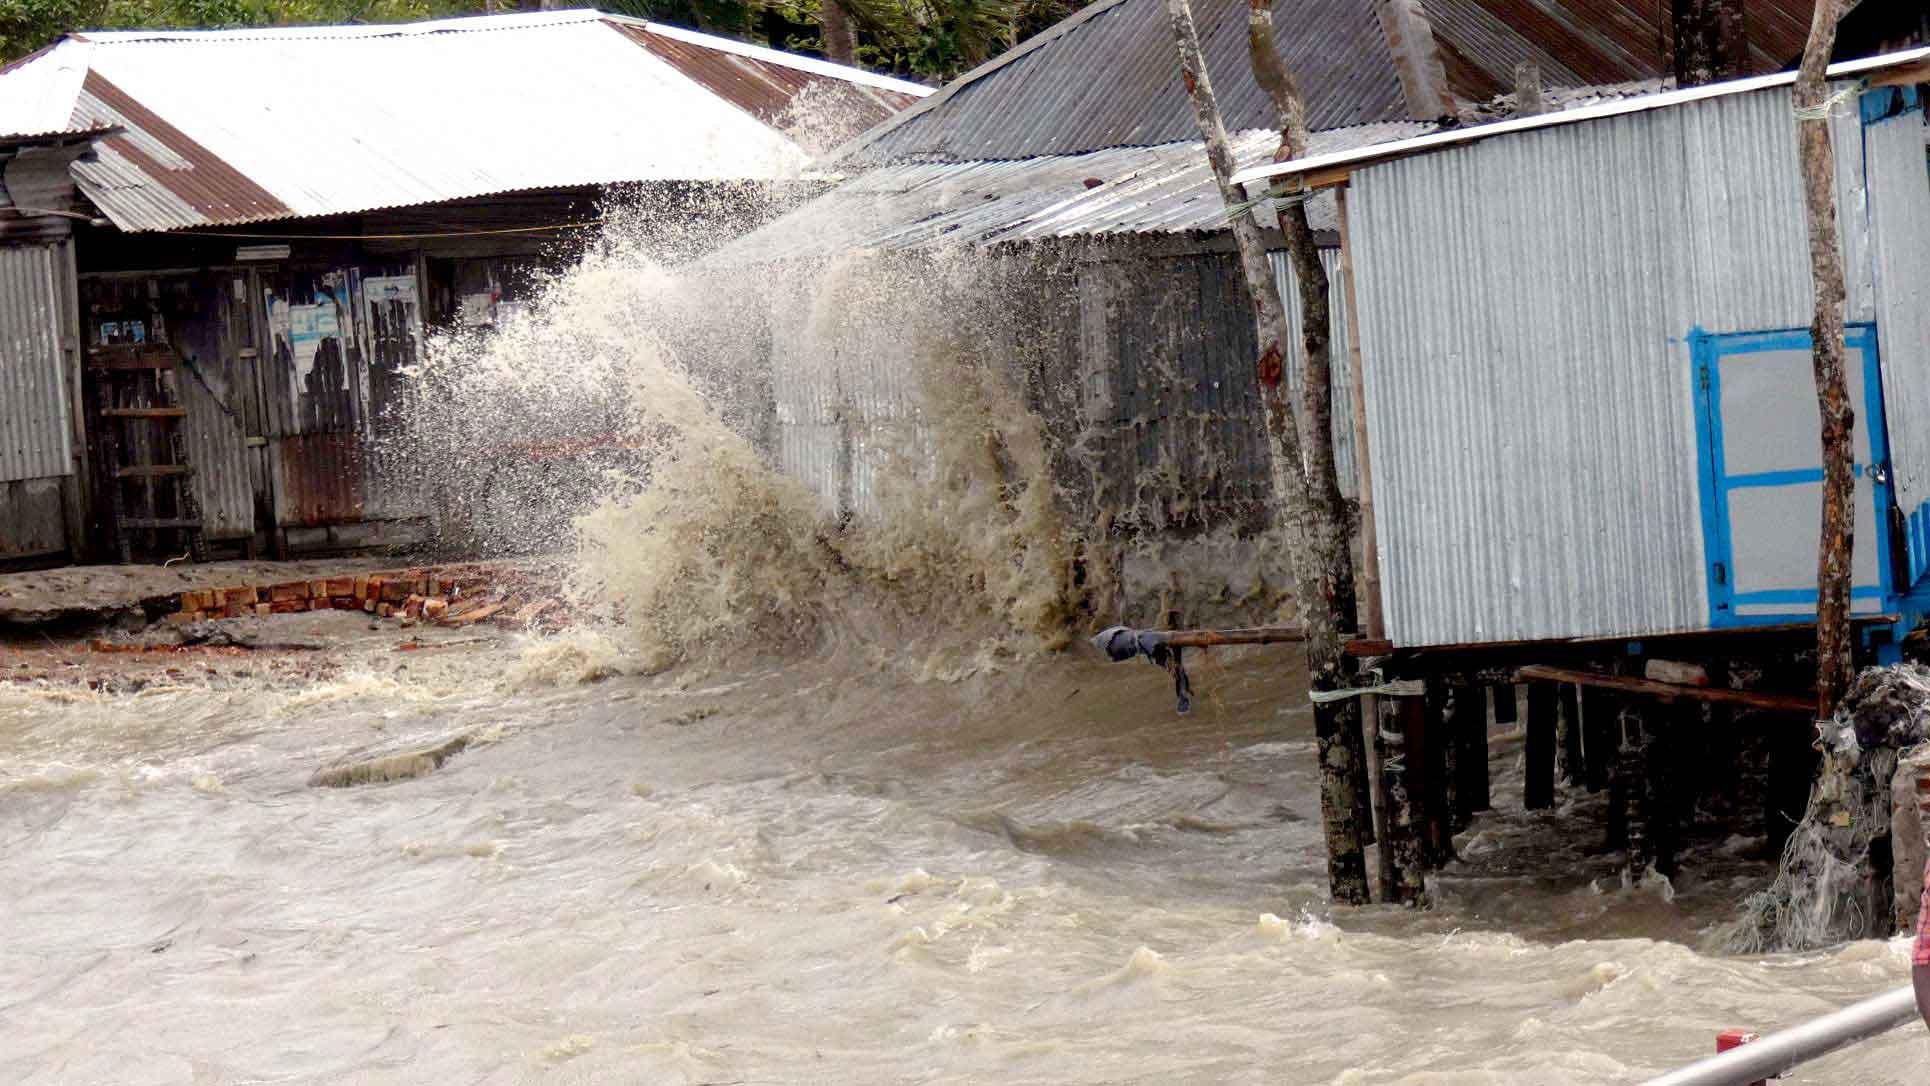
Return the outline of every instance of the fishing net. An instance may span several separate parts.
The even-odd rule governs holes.
[[[1817,724],[1824,758],[1804,815],[1786,842],[1776,877],[1768,888],[1748,898],[1724,942],[1734,952],[1800,951],[1890,933],[1894,915],[1891,885],[1891,784],[1901,752],[1922,745],[1930,712],[1930,669],[1905,664],[1866,670],[1857,677],[1831,720]]]

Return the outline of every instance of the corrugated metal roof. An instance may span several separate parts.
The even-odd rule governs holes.
[[[869,170],[724,248],[717,259],[765,262],[826,256],[856,249],[902,249],[961,244],[981,245],[1049,238],[1221,230],[1228,216],[1199,141],[1009,161],[899,164]],[[1401,121],[1315,133],[1311,147],[1336,149],[1418,134],[1431,126]],[[1267,161],[1279,142],[1277,132],[1255,129],[1233,138],[1236,162],[1256,164]],[[1315,229],[1335,230],[1337,223],[1330,198],[1321,196],[1309,207]]]
[[[953,82],[936,95],[842,149],[843,158],[855,164],[917,159],[957,162],[1069,154],[1109,147],[1159,145],[1198,136],[1188,99],[1178,77],[1172,34],[1163,0],[1100,0],[1073,16]],[[1301,0],[1277,19],[1277,39],[1309,102],[1310,124],[1321,129],[1407,119],[1404,99],[1371,5],[1357,0]],[[1258,128],[1272,123],[1271,106],[1252,78],[1246,40],[1246,4],[1238,0],[1198,0],[1194,5],[1208,66],[1229,129]]]
[[[1657,0],[1424,0],[1457,92],[1476,99],[1511,90],[1514,65],[1527,59],[1536,62],[1546,84],[1571,86],[1644,80],[1672,73],[1671,5]],[[1776,71],[1803,49],[1813,7],[1811,0],[1753,0],[1744,9],[1754,73]]]
[[[583,10],[467,18],[413,24],[220,31],[107,32],[75,35],[0,76],[0,100],[11,103],[17,87],[37,104],[0,110],[13,127],[53,116],[62,94],[71,103],[66,123],[115,123],[127,131],[100,141],[99,160],[74,169],[83,190],[124,231],[175,229],[416,205],[518,190],[656,180],[719,180],[794,176],[810,157],[780,126],[786,106],[816,85],[848,88],[843,106],[864,120],[875,119],[927,92],[914,84],[673,28]]]
[[[1022,158],[1182,140],[1196,134],[1189,104],[1176,77],[1177,65],[1164,0],[1098,0],[1063,22],[966,75],[841,149],[842,158],[858,165],[902,160],[961,161]],[[1672,72],[1670,10],[1666,0],[1420,0],[1429,15],[1453,91],[1476,103],[1512,89],[1516,64],[1532,59],[1550,88],[1658,79]],[[1276,18],[1276,37],[1305,95],[1315,129],[1406,119],[1406,107],[1372,5],[1362,0],[1299,0]],[[1195,0],[1206,59],[1230,129],[1271,124],[1271,110],[1251,75],[1245,37],[1246,5],[1238,0]],[[1811,0],[1752,0],[1746,12],[1755,71],[1774,71],[1802,50],[1810,19]]]
[[[83,54],[58,43],[0,67],[0,136],[24,137],[60,134],[85,130],[87,126],[76,119],[74,107],[86,69]]]
[[[1282,163],[1267,163],[1235,172],[1235,184],[1247,185],[1273,177],[1329,171],[1339,167],[1359,167],[1386,160],[1427,153],[1505,135],[1564,127],[1629,114],[1678,107],[1707,100],[1745,96],[1764,90],[1785,87],[1795,82],[1795,72],[1779,73],[1625,98],[1608,98],[1560,111],[1447,130],[1379,145],[1358,145],[1335,151],[1310,151],[1305,157]],[[1895,69],[1930,67],[1930,46],[1879,56],[1832,64],[1827,70],[1830,77],[1838,79]]]

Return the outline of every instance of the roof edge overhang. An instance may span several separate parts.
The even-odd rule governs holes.
[[[1400,158],[1414,156],[1499,136],[1642,112],[1794,84],[1795,72],[1782,72],[1609,102],[1555,113],[1512,119],[1436,133],[1353,150],[1260,165],[1236,172],[1232,180],[1237,186],[1279,180],[1290,190],[1343,185],[1357,169]],[[1834,79],[1859,77],[1866,88],[1930,82],[1930,46],[1830,65],[1827,76]]]

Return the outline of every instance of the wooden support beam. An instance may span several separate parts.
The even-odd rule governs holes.
[[[1582,738],[1579,687],[1573,684],[1560,684],[1558,697],[1561,722],[1559,756],[1562,780],[1570,787],[1581,787],[1585,778],[1585,763]]]
[[[1496,724],[1515,724],[1518,720],[1518,707],[1515,687],[1511,684],[1496,684],[1491,688],[1493,707],[1493,719]]]
[[[1667,702],[1683,698],[1739,705],[1773,711],[1809,714],[1815,710],[1814,695],[1785,694],[1682,685],[1632,676],[1616,675],[1582,669],[1535,665],[1529,665],[1517,669],[1517,676],[1524,681],[1537,680],[1573,683],[1584,687],[1611,690],[1621,693],[1648,697]]]
[[[1455,684],[1444,684],[1439,693],[1432,695],[1439,700],[1438,712],[1434,719],[1437,750],[1435,768],[1438,772],[1441,815],[1448,842],[1468,824],[1459,790],[1460,723],[1458,717],[1456,697],[1470,693],[1478,696],[1478,689],[1470,691]],[[1482,706],[1481,710],[1485,716],[1485,705],[1475,700]],[[1451,851],[1442,862],[1452,858]]]
[[[1610,768],[1619,744],[1618,734],[1616,693],[1608,688],[1599,686],[1583,686],[1581,690],[1581,702],[1585,766],[1585,785],[1589,792],[1599,792],[1609,784]]]
[[[1452,858],[1452,843],[1447,803],[1446,760],[1444,747],[1448,738],[1443,719],[1444,698],[1438,679],[1427,683],[1427,695],[1418,699],[1400,699],[1409,702],[1418,701],[1420,712],[1407,722],[1410,794],[1417,812],[1416,825],[1420,832],[1420,849],[1423,861],[1430,869],[1439,869]]]
[[[1529,683],[1525,754],[1524,806],[1528,811],[1554,807],[1555,761],[1557,734],[1557,691],[1554,683]]]
[[[1355,286],[1347,189],[1343,187],[1336,191],[1340,244],[1340,269],[1348,343],[1349,381],[1352,395],[1351,422],[1354,442],[1361,555],[1359,570],[1361,585],[1358,598],[1362,633],[1369,638],[1382,638],[1385,634],[1369,436],[1366,418],[1365,365],[1360,343],[1359,310]]]
[[[1489,731],[1485,704],[1478,687],[1462,686],[1454,690],[1456,755],[1456,786],[1457,812],[1464,827],[1470,821],[1473,814],[1491,809],[1491,796],[1488,747]]]
[[[1425,908],[1425,866],[1420,850],[1421,822],[1415,801],[1414,781],[1407,768],[1414,764],[1413,751],[1406,738],[1423,714],[1419,698],[1389,698],[1380,701],[1383,716],[1377,729],[1376,746],[1382,766],[1381,781],[1385,796],[1385,814],[1381,844],[1383,901]]]
[[[1649,740],[1646,713],[1651,711],[1642,701],[1627,699],[1622,704],[1619,715],[1619,744],[1612,774],[1609,847],[1625,846],[1624,880],[1631,884],[1638,882],[1654,860],[1654,808],[1649,771]]]

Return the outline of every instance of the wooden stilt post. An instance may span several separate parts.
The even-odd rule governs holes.
[[[1430,694],[1437,699],[1437,713],[1433,719],[1436,759],[1433,767],[1438,773],[1441,814],[1449,837],[1465,827],[1459,790],[1459,759],[1460,741],[1456,697],[1462,691],[1458,683],[1444,682],[1437,693]]]
[[[1382,762],[1381,784],[1385,792],[1385,816],[1381,846],[1383,857],[1383,900],[1425,908],[1425,868],[1420,848],[1420,822],[1408,767],[1413,763],[1413,751],[1407,742],[1408,729],[1422,718],[1420,699],[1406,697],[1381,699],[1382,713],[1376,743]]]
[[[1514,684],[1497,684],[1492,686],[1493,716],[1496,725],[1516,723],[1518,719],[1517,702]]]
[[[1627,699],[1620,712],[1620,744],[1614,776],[1615,786],[1623,798],[1623,835],[1626,845],[1625,880],[1631,883],[1639,881],[1655,860],[1655,797],[1652,787],[1647,707],[1635,699]]]
[[[1618,749],[1615,698],[1609,691],[1593,687],[1584,687],[1580,696],[1585,763],[1585,783],[1589,792],[1599,792],[1609,783],[1611,765]]]
[[[1592,772],[1597,754],[1602,758],[1608,802],[1604,847],[1611,851],[1623,849],[1628,845],[1628,777],[1632,768],[1624,749],[1621,698],[1607,697],[1591,704],[1588,698],[1589,691],[1584,691],[1584,725],[1591,727],[1587,734]]]
[[[1474,813],[1490,809],[1491,803],[1488,749],[1488,720],[1480,690],[1475,687],[1463,685],[1454,690],[1457,786],[1456,793],[1462,825],[1466,826]]]
[[[1444,690],[1438,677],[1427,680],[1427,694],[1420,699],[1419,726],[1408,724],[1411,794],[1417,798],[1417,809],[1422,815],[1416,820],[1421,829],[1421,849],[1424,861],[1430,868],[1440,868],[1451,858],[1452,847],[1446,773],[1447,765],[1445,748],[1449,739],[1444,720]]]
[[[1369,764],[1369,749],[1365,733],[1372,723],[1366,719],[1367,706],[1363,698],[1355,698],[1354,725],[1347,730],[1343,738],[1348,746],[1354,777],[1355,819],[1362,847],[1376,844],[1378,840],[1376,820],[1373,779]]]
[[[1537,681],[1528,685],[1528,713],[1525,752],[1524,807],[1529,810],[1547,809],[1554,805],[1555,757],[1557,730],[1555,684]]]
[[[1561,719],[1560,742],[1560,763],[1562,780],[1570,787],[1581,787],[1585,778],[1585,760],[1583,752],[1579,688],[1571,684],[1561,684],[1559,692],[1559,706]]]
[[[1331,895],[1336,904],[1367,905],[1369,897],[1358,802],[1354,787],[1355,775],[1352,763],[1359,734],[1359,699],[1350,697],[1314,705],[1316,742],[1321,784],[1321,807],[1327,842]]]
[[[1387,770],[1388,744],[1382,740],[1382,733],[1397,712],[1394,700],[1368,696],[1362,698],[1364,715],[1370,711],[1375,717],[1367,723],[1371,733],[1367,738],[1372,760],[1373,777],[1372,781],[1377,870],[1383,900],[1389,902],[1402,900],[1395,893],[1398,876],[1396,856],[1400,831],[1394,826],[1392,780]],[[1406,832],[1411,834],[1411,814],[1402,816],[1410,819]],[[1412,850],[1411,836],[1405,845]]]
[[[1693,762],[1688,759],[1698,743],[1708,738],[1703,726],[1703,705],[1685,700],[1666,708],[1656,725],[1649,729],[1650,805],[1653,810],[1651,835],[1655,843],[1654,860],[1657,870],[1665,876],[1674,877],[1686,827],[1693,815],[1697,790],[1691,783],[1699,779],[1700,758]]]

